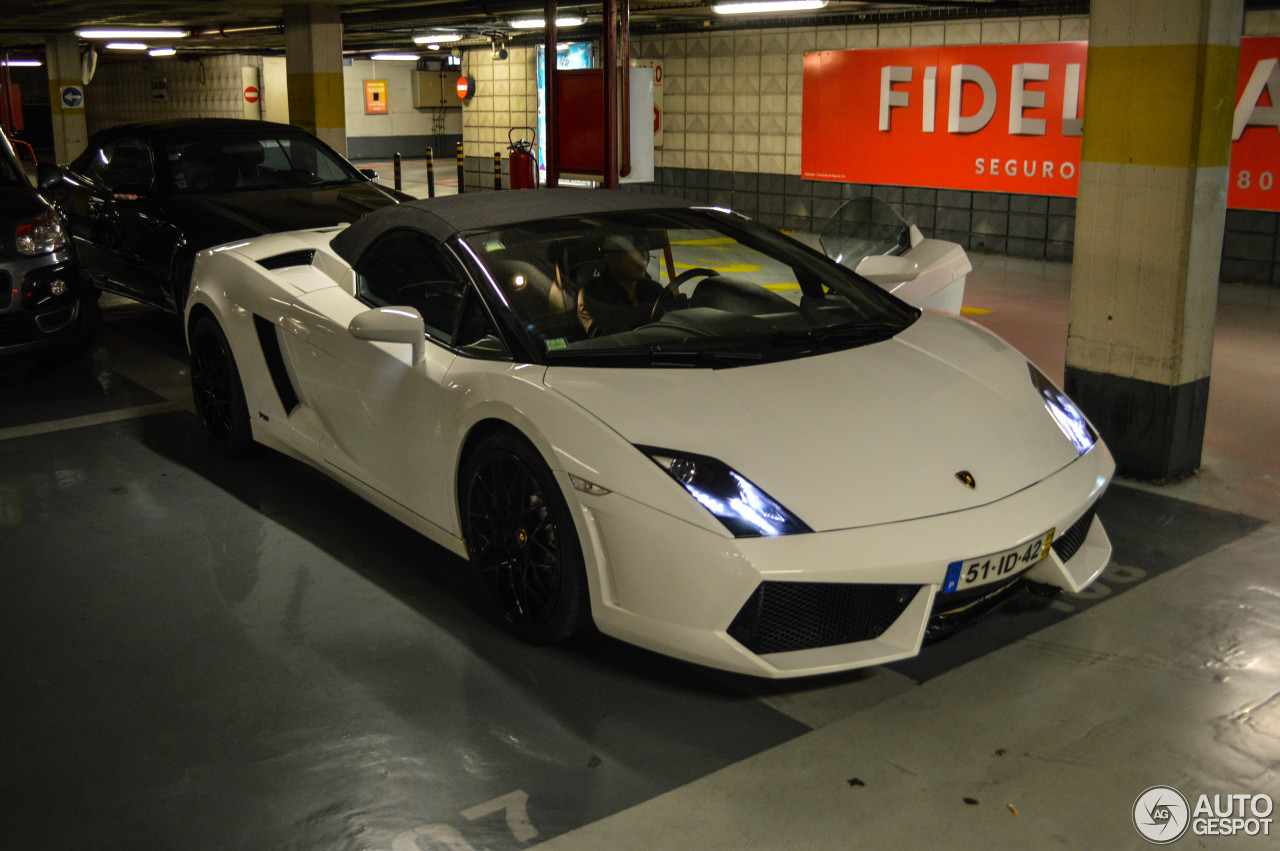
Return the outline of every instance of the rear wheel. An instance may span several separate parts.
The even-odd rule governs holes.
[[[498,434],[485,439],[468,458],[463,470],[460,504],[470,559],[477,568],[486,591],[506,627],[520,638],[536,643],[558,642],[585,631],[591,627],[590,604],[581,549],[570,511],[547,465],[529,444],[511,435]]]
[[[242,384],[229,343],[217,321],[211,315],[205,315],[197,321],[191,333],[191,376],[195,407],[211,444],[219,453],[230,456],[244,456],[253,446],[252,430]]]

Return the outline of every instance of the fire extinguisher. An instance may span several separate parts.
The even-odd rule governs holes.
[[[511,138],[519,130],[529,130],[532,138],[536,138],[536,131],[531,127],[519,127],[509,130],[509,165],[511,190],[537,188],[536,161],[533,152],[535,145],[533,141],[526,141],[523,135],[517,140]]]

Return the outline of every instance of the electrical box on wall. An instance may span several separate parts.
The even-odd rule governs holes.
[[[462,103],[457,93],[457,83],[461,73],[456,70],[414,71],[412,82],[412,92],[415,108],[437,108],[446,107],[461,108]]]

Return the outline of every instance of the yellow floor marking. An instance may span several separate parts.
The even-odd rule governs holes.
[[[703,264],[674,263],[675,267],[683,269],[702,268],[707,268],[719,272],[727,274],[757,272],[761,270],[761,267],[757,265],[741,263],[736,264],[714,265],[709,263]]]
[[[730,237],[672,241],[670,245],[693,246],[723,246],[736,245],[737,241]]]
[[[964,306],[961,309],[961,314],[967,316],[980,316],[989,314],[993,312],[991,309],[986,309]]]

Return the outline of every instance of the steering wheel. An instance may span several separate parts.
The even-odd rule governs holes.
[[[671,299],[677,292],[679,287],[695,277],[714,277],[719,276],[720,272],[704,267],[695,267],[686,270],[672,279],[665,287],[662,294],[655,301],[651,313],[651,321],[657,320],[660,306],[664,301]]]

